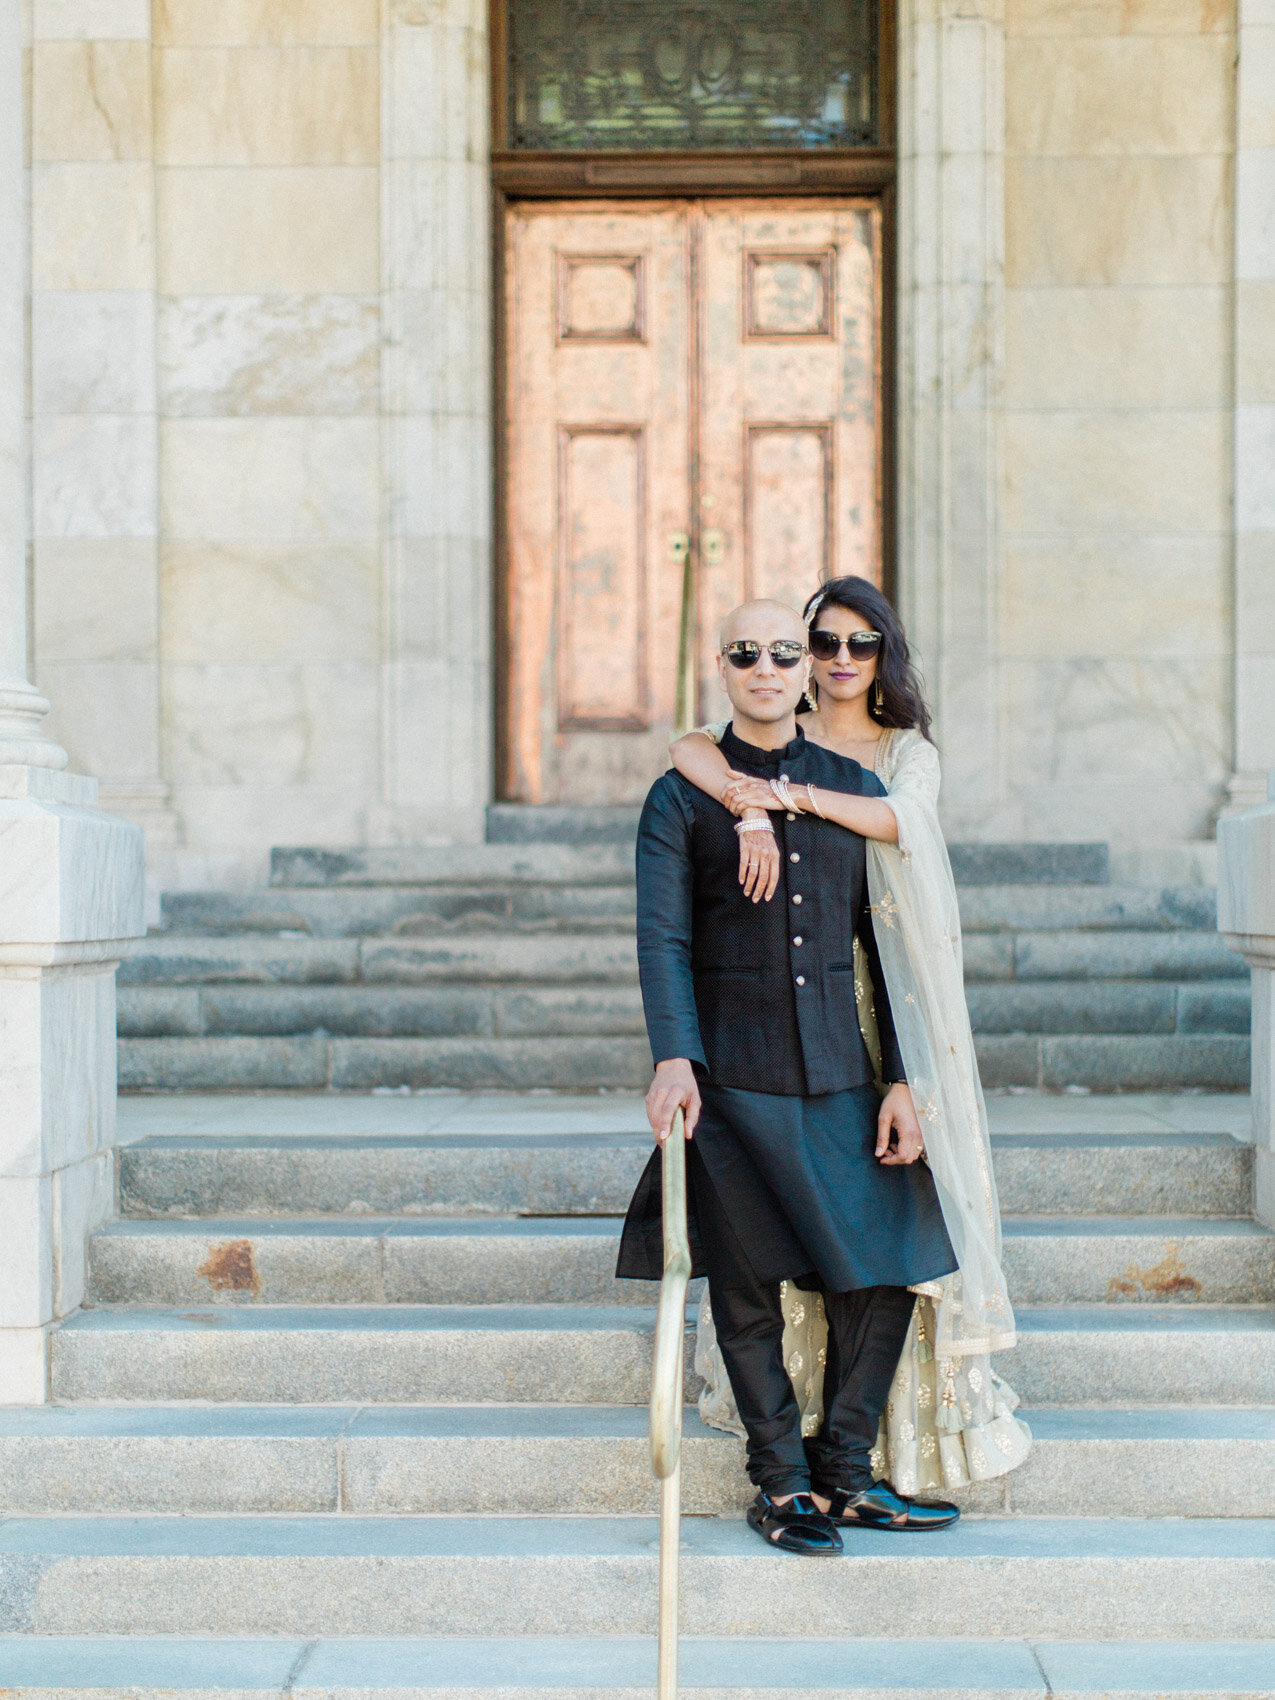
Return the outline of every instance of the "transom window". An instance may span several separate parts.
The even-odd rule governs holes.
[[[525,0],[508,0],[508,145],[519,150],[822,149],[873,146],[879,143],[877,53],[879,0]]]

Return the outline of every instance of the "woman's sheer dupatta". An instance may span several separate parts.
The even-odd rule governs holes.
[[[1014,1321],[1001,1266],[1000,1224],[987,1121],[964,993],[961,936],[955,887],[937,813],[940,770],[935,748],[916,731],[887,731],[882,738],[876,766],[899,824],[899,844],[867,840],[867,871],[875,934],[906,1074],[920,1116],[926,1151],[960,1272],[919,1288],[916,1311],[884,1413],[873,1468],[905,1495],[1003,1475],[1028,1456],[1031,1431],[1014,1414],[1018,1397],[991,1369],[990,1354],[1015,1345]],[[785,1358],[803,1413],[803,1432],[814,1433],[821,1422],[822,1365],[826,1332],[821,1298],[784,1284]],[[705,1381],[699,1413],[711,1425],[743,1433],[715,1338],[707,1293],[701,1311],[695,1364]],[[859,1017],[871,1052],[878,1055],[867,973],[855,977],[865,991]]]

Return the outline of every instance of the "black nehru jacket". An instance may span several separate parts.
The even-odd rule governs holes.
[[[868,906],[865,845],[861,836],[811,814],[770,813],[782,859],[782,876],[772,901],[753,904],[739,885],[739,842],[730,811],[673,771],[653,785],[642,812],[637,843],[637,924],[639,965],[646,1021],[655,1062],[686,1057],[718,1085],[787,1096],[818,1096],[869,1083],[874,1074],[859,1027],[854,980],[854,940],[857,934],[867,955],[886,1082],[905,1079]],[[773,753],[745,743],[727,729],[721,751],[735,770],[850,794],[884,796],[886,790],[872,772],[807,740],[801,730],[789,745]]]

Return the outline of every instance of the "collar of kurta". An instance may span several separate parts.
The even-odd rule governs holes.
[[[727,728],[722,737],[720,748],[732,766],[742,763],[751,766],[778,767],[781,763],[791,761],[802,753],[806,744],[805,734],[798,725],[795,738],[780,748],[771,750],[763,749],[746,742],[737,736],[732,722]]]

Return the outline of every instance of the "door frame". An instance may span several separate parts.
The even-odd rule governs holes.
[[[618,151],[557,153],[510,149],[507,145],[506,17],[504,0],[489,0],[491,165],[491,293],[493,372],[492,448],[494,748],[495,793],[503,801],[511,795],[511,765],[507,723],[510,709],[507,659],[511,651],[508,450],[506,426],[508,340],[505,223],[510,203],[528,200],[679,199],[859,196],[878,200],[881,211],[881,404],[880,455],[882,586],[893,599],[897,582],[896,442],[897,322],[897,0],[879,0],[878,72],[881,134],[890,145],[864,149],[630,152]]]

